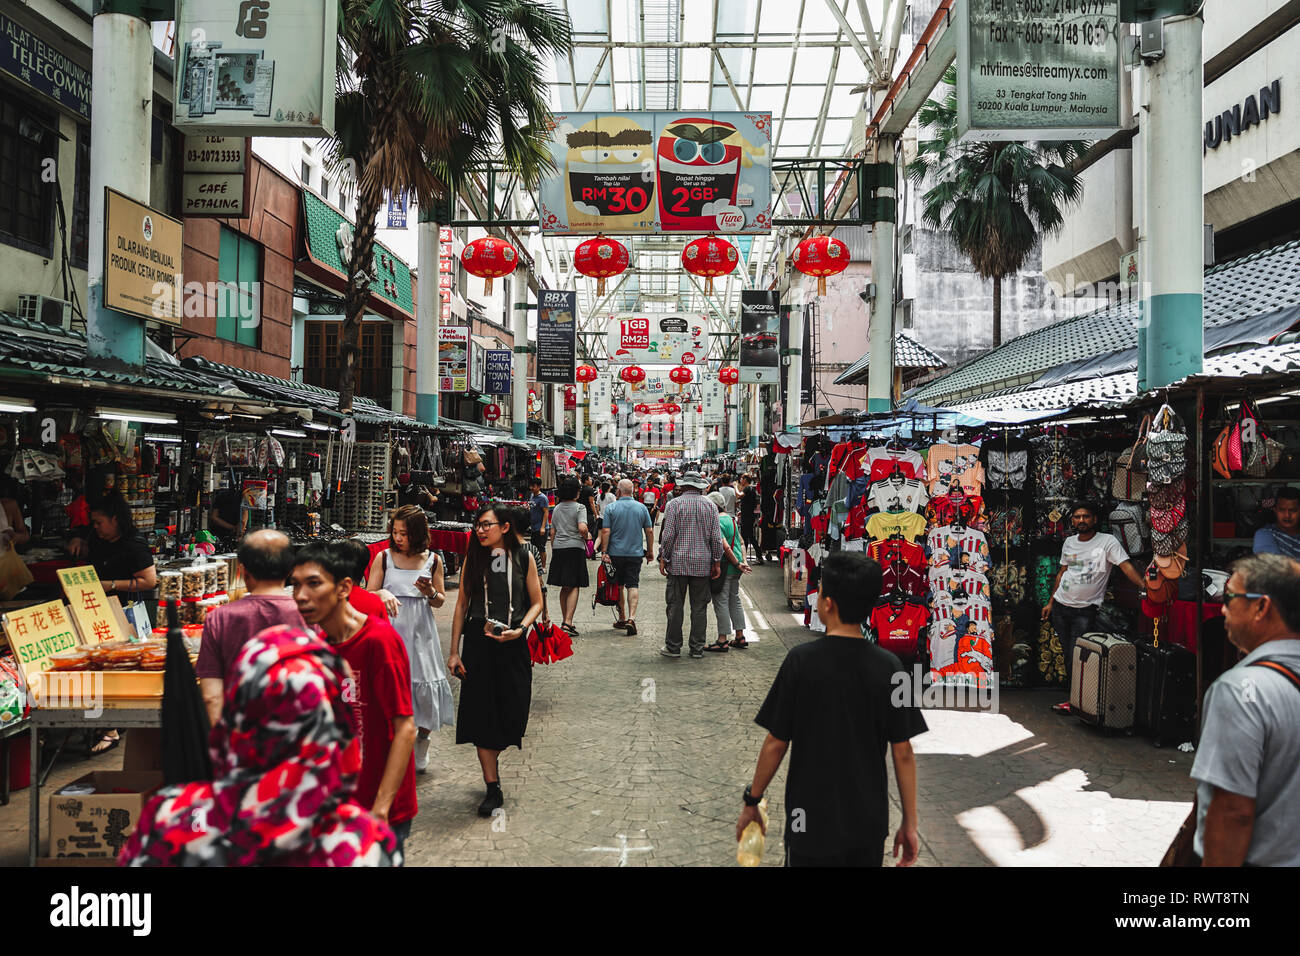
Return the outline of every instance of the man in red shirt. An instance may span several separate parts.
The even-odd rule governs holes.
[[[356,539],[346,539],[341,543],[351,549],[353,563],[348,576],[355,582],[347,600],[358,610],[367,615],[377,617],[387,622],[391,619],[382,599],[365,588],[364,582],[366,581],[372,554],[368,546]]]
[[[308,624],[320,627],[328,641],[346,661],[352,675],[344,685],[344,699],[352,705],[362,746],[362,764],[355,794],[356,801],[389,824],[397,837],[399,853],[403,848],[417,810],[413,753],[416,732],[412,702],[410,663],[403,640],[388,622],[359,612],[347,599],[353,588],[354,551],[344,542],[315,542],[298,551],[289,580],[299,612]]]

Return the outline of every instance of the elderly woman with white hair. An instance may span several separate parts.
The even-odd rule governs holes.
[[[739,593],[740,577],[752,570],[745,558],[743,540],[735,518],[725,512],[725,499],[721,492],[715,491],[707,496],[719,509],[720,530],[724,544],[724,566],[719,577],[709,582],[713,594],[712,602],[718,627],[719,639],[705,648],[708,652],[723,653],[734,647],[742,649],[749,646],[744,633],[745,621]]]

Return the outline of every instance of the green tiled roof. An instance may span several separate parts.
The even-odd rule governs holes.
[[[344,223],[353,226],[350,220],[317,196],[306,190],[302,190],[305,231],[308,253],[315,262],[343,277],[347,276],[347,265],[342,261],[336,237],[337,230]],[[410,267],[383,244],[375,242],[374,267],[377,277],[370,284],[371,291],[376,297],[392,304],[408,315],[413,315],[414,305]],[[393,295],[384,289],[384,279],[396,284],[397,294]],[[385,268],[381,262],[381,254],[391,259],[391,268]]]
[[[913,397],[925,404],[964,402],[992,392],[1031,383],[1045,372],[1062,364],[1136,348],[1139,303],[1129,301],[1028,332],[966,362],[917,390]],[[1205,272],[1204,301],[1204,327],[1212,328],[1300,303],[1300,241],[1296,241],[1218,265]]]

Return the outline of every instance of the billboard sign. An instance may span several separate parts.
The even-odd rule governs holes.
[[[703,406],[702,423],[707,426],[724,424],[725,418],[725,407],[726,387],[715,376],[702,382],[702,402]]]
[[[537,382],[556,384],[571,384],[576,382],[576,333],[577,291],[543,290],[539,294],[536,340],[537,360],[536,358]]]
[[[592,424],[609,424],[613,418],[611,411],[612,403],[612,379],[607,373],[600,375],[587,385],[588,409],[587,419]]]
[[[739,360],[740,382],[746,384],[775,384],[781,378],[780,343],[782,330],[779,305],[779,295],[776,291],[741,290],[741,334]]]
[[[183,226],[181,222],[105,186],[105,234],[102,302],[105,307],[133,315],[177,325],[181,325],[181,276],[183,245]]]
[[[177,39],[173,123],[182,132],[199,135],[299,137],[325,137],[334,133],[335,75],[338,50],[338,0],[176,0]]]
[[[438,370],[439,392],[448,392],[464,393],[468,390],[469,380],[469,349],[470,339],[468,326],[439,326],[438,331]]]
[[[484,393],[493,395],[509,395],[511,391],[513,353],[511,349],[495,349],[485,351],[485,384]]]
[[[991,0],[984,3],[964,2],[953,7],[957,34],[957,80],[958,134],[964,141],[1097,139],[1123,127],[1119,104],[1119,86],[1121,74],[1119,0],[1077,0],[1073,2],[1019,2]]]
[[[769,233],[772,225],[771,154],[771,113],[677,111],[612,113],[581,112],[555,115],[549,151],[555,167],[540,183],[540,229],[547,234],[636,233]]]
[[[611,364],[666,364],[691,366],[704,364],[708,353],[709,343],[708,319],[705,315],[615,314],[608,319],[606,335],[607,354]]]

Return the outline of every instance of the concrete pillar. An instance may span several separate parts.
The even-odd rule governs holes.
[[[1143,228],[1144,263],[1141,268],[1142,308],[1138,334],[1138,387],[1142,390],[1158,389],[1203,370],[1203,168],[1202,101],[1203,91],[1202,20],[1197,16],[1164,19],[1164,57],[1146,65],[1147,97],[1144,137],[1146,164]]]
[[[894,241],[895,225],[893,221],[876,220],[873,225],[872,280],[876,288],[875,298],[872,304],[869,327],[868,412],[886,412],[892,409],[894,313]],[[877,162],[893,163],[895,159],[895,138],[881,136],[878,143]],[[893,198],[896,192],[890,185],[879,189],[876,195],[880,198]]]
[[[750,420],[751,433],[749,437],[749,448],[758,448],[763,429],[763,412],[761,390],[761,386],[757,384],[751,384],[752,413]]]
[[[795,292],[795,301],[789,312],[787,353],[784,359],[788,364],[786,370],[787,391],[784,412],[784,431],[797,432],[800,426],[802,407],[801,397],[802,381],[802,345],[804,337],[804,315],[803,292],[801,288]]]
[[[587,384],[578,382],[575,386],[576,395],[574,431],[577,449],[582,450],[586,448],[584,440],[584,426],[585,422],[584,403],[587,399]]]
[[[525,438],[528,419],[528,357],[529,351],[527,299],[528,295],[527,271],[519,267],[511,276],[513,347],[512,400],[513,437]]]
[[[564,425],[564,389],[562,385],[551,385],[551,395],[554,436],[558,444],[558,442],[565,432]]]
[[[437,426],[439,419],[438,362],[439,353],[437,341],[441,304],[439,281],[439,264],[440,252],[439,223],[421,220],[417,224],[418,253],[417,320],[416,418],[423,423]]]
[[[90,171],[87,330],[88,361],[99,366],[145,366],[144,320],[103,306],[105,246],[105,187],[110,187],[146,205],[150,200],[150,154],[153,83],[153,49],[150,23],[137,17],[120,13],[100,13],[93,18],[93,43]]]

